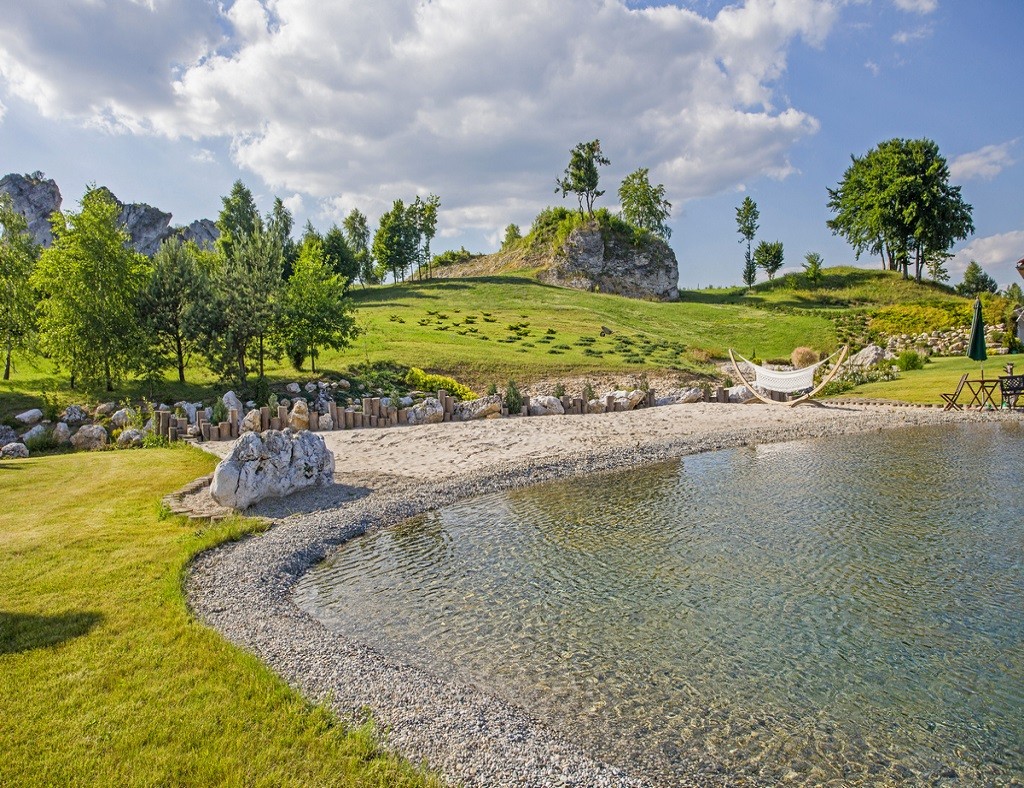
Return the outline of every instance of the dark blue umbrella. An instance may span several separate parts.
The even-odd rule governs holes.
[[[982,312],[982,308],[980,297],[975,299],[973,317],[970,336],[968,346],[967,355],[970,359],[981,362],[987,360],[987,355],[985,341],[985,327]]]

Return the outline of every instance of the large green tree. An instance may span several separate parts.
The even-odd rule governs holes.
[[[748,287],[752,287],[756,280],[756,272],[757,268],[752,255],[751,245],[759,227],[759,211],[755,202],[747,195],[741,204],[736,210],[737,232],[741,235],[741,242],[746,241],[745,263],[743,271],[743,282]]]
[[[414,219],[419,239],[422,246],[419,251],[419,269],[422,273],[423,264],[427,269],[427,278],[431,277],[430,263],[431,259],[430,250],[430,244],[436,233],[438,211],[440,204],[440,197],[431,193],[425,201],[417,195],[412,207],[413,211],[412,215]]]
[[[300,347],[311,362],[312,371],[316,373],[316,362],[320,348],[326,347],[340,351],[349,344],[356,330],[353,308],[345,293],[346,280],[332,271],[325,254],[322,242],[317,239],[311,239],[302,246],[293,274],[284,292],[281,319],[281,332],[286,343],[291,347]]]
[[[25,218],[14,209],[12,201],[8,195],[2,194],[0,198],[0,341],[3,345],[5,357],[3,380],[10,380],[13,350],[22,348],[33,327],[36,296],[31,284],[31,276],[39,255],[39,251],[32,238]]]
[[[227,258],[231,258],[235,242],[252,237],[255,233],[263,231],[263,223],[251,192],[240,179],[233,184],[230,194],[222,198],[222,209],[216,222],[219,233],[216,246]]]
[[[406,271],[419,260],[419,232],[415,204],[407,207],[401,199],[394,201],[391,210],[382,215],[373,242],[373,254],[379,264],[383,269],[391,272],[395,282],[404,281]]]
[[[334,223],[324,235],[323,242],[323,250],[325,258],[333,272],[340,276],[345,288],[359,277],[359,263],[349,244],[344,232]]]
[[[279,197],[275,197],[271,211],[267,218],[266,226],[268,231],[278,236],[282,250],[282,274],[285,281],[291,276],[299,251],[298,245],[291,236],[294,220],[291,212]]]
[[[640,168],[626,177],[620,186],[618,193],[624,219],[635,226],[651,232],[668,241],[671,235],[671,230],[666,223],[671,214],[671,203],[665,199],[665,188],[663,184],[652,185],[649,180],[649,168]]]
[[[782,241],[761,241],[756,248],[754,252],[754,261],[756,266],[764,270],[768,277],[769,281],[773,280],[774,276],[781,268],[784,262],[784,249]]]
[[[598,189],[599,177],[598,166],[609,166],[610,162],[602,153],[599,139],[588,142],[578,143],[570,153],[570,161],[564,172],[563,177],[556,180],[556,193],[560,192],[563,198],[569,193],[575,193],[578,199],[580,215],[584,216],[584,208],[589,217],[594,218],[593,206],[596,199],[605,193]]]
[[[918,282],[927,266],[949,250],[956,241],[964,239],[974,232],[971,206],[963,201],[959,187],[950,185],[948,164],[932,140],[895,138],[881,143],[862,157],[854,156],[837,188],[828,190],[828,207],[836,216],[827,223],[832,232],[845,238],[859,257],[864,252],[881,255],[883,267],[902,271],[904,278],[909,278],[911,265]]]
[[[42,296],[39,306],[42,347],[60,367],[70,373],[73,386],[76,379],[104,381],[107,392],[134,365],[141,342],[137,306],[138,295],[148,275],[148,261],[130,247],[128,234],[118,223],[120,208],[106,190],[90,186],[82,199],[80,212],[55,213],[51,220],[54,237],[53,245],[43,253],[31,280]]]
[[[147,358],[143,360],[146,367],[154,371],[172,364],[177,370],[179,382],[185,382],[185,370],[199,337],[202,306],[210,296],[208,277],[198,262],[198,251],[193,244],[172,238],[165,241],[152,259],[152,266],[149,278],[140,294],[140,317],[148,336]]]

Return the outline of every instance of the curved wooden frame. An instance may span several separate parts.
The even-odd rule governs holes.
[[[807,393],[794,400],[783,402],[776,401],[763,396],[757,390],[745,377],[742,372],[731,348],[728,351],[734,369],[739,379],[758,400],[771,405],[786,405],[792,407],[801,404],[810,404],[821,405],[811,399],[836,376],[849,350],[849,345],[844,345],[833,367],[820,384]]]

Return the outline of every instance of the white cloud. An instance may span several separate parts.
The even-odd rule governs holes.
[[[891,40],[895,43],[903,45],[916,41],[927,39],[933,34],[933,28],[929,25],[924,25],[912,30],[903,30],[899,31],[892,36]]]
[[[190,158],[194,161],[206,164],[213,164],[216,160],[214,153],[210,150],[205,148],[201,148],[192,154]]]
[[[881,66],[877,63],[871,60],[867,60],[864,64],[864,66],[873,76],[877,77],[881,72]]]
[[[727,5],[710,17],[673,5],[633,10],[622,0],[393,0],[371,4],[360,0],[237,0],[215,17],[216,6],[203,0],[169,3],[141,0],[129,6],[79,5],[65,12],[63,0],[41,0],[40,9],[15,13],[0,36],[0,85],[31,102],[47,117],[70,117],[109,130],[228,141],[234,162],[259,176],[270,189],[300,193],[319,200],[324,215],[337,216],[356,206],[373,218],[395,198],[435,192],[442,196],[441,233],[456,226],[493,232],[511,221],[525,222],[538,208],[554,201],[554,184],[574,143],[598,137],[614,165],[604,175],[610,185],[638,166],[647,166],[674,203],[731,189],[762,176],[783,178],[794,172],[787,155],[793,144],[818,130],[816,119],[779,98],[777,82],[787,69],[787,51],[796,39],[821,47],[836,21],[839,3],[819,0],[750,0],[743,6]]]
[[[1016,145],[1019,140],[1015,139],[1004,143],[985,146],[975,151],[959,155],[950,162],[950,173],[952,178],[956,180],[968,180],[976,178],[991,180],[1005,169],[1015,164],[1016,160],[1011,155],[1011,151]]]
[[[895,6],[904,11],[922,14],[928,14],[937,10],[939,4],[937,0],[894,0]]]
[[[303,195],[296,193],[288,197],[282,199],[282,203],[287,210],[294,215],[302,212],[304,205]]]
[[[1020,278],[1015,268],[1015,264],[1024,254],[1024,230],[1015,230],[1009,232],[973,239],[964,247],[958,251],[950,261],[948,266],[954,282],[960,281],[968,263],[973,259],[1004,288],[1012,282],[1020,282]]]

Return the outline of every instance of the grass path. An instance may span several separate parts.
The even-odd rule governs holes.
[[[347,727],[325,709],[310,705],[256,660],[190,617],[181,592],[181,576],[190,557],[203,548],[259,530],[255,521],[235,520],[201,529],[179,518],[161,516],[159,496],[212,469],[214,459],[190,448],[49,456],[0,464],[0,642],[0,785],[335,785],[412,786],[437,784],[408,765],[381,753],[372,729]]]

